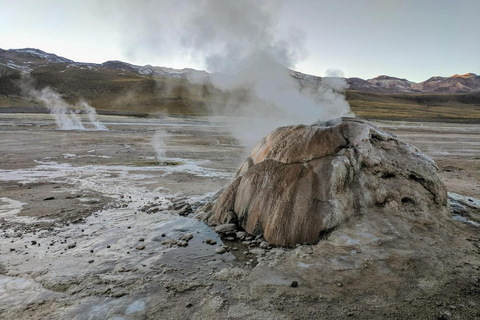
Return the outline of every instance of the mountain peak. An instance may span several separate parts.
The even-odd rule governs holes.
[[[27,54],[32,56],[46,60],[49,62],[54,63],[72,63],[75,61],[50,53],[48,53],[39,49],[33,48],[22,48],[20,49],[10,49],[9,51],[23,54]]]
[[[376,77],[371,80],[395,80],[408,81],[407,79],[399,78],[386,75],[380,75]]]
[[[455,75],[451,76],[451,78],[466,78],[464,79],[470,78],[474,78],[478,76],[474,73],[466,73],[462,75],[457,74],[453,74]]]

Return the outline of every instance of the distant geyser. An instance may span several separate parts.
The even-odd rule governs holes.
[[[234,212],[238,226],[255,235],[263,234],[268,242],[278,245],[294,245],[298,243],[317,243],[324,233],[338,227],[349,218],[373,210],[379,214],[392,215],[416,224],[433,224],[448,217],[446,188],[439,178],[435,163],[416,148],[401,141],[394,135],[377,129],[370,123],[354,119],[343,119],[332,125],[292,126],[278,128],[260,141],[238,171],[233,181],[221,193],[206,220],[211,224],[221,224],[230,219]]]

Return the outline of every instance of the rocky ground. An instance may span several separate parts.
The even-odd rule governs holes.
[[[371,213],[350,220],[346,225],[330,233],[317,245],[302,245],[291,248],[273,247],[264,241],[241,233],[234,233],[222,238],[206,225],[194,218],[194,211],[227,183],[247,153],[228,132],[230,118],[178,118],[148,119],[101,116],[101,120],[110,131],[58,131],[49,115],[24,115],[2,114],[0,122],[0,319],[310,319],[314,318],[339,319],[350,317],[357,319],[472,319],[480,316],[480,205],[475,198],[480,198],[480,131],[476,125],[390,122],[377,123],[381,128],[393,132],[405,141],[413,144],[432,157],[440,168],[440,175],[450,192],[467,196],[454,198],[471,211],[469,217],[453,213],[451,221],[431,226],[409,224],[398,218]],[[158,128],[166,130],[166,160],[159,164],[150,141]]]

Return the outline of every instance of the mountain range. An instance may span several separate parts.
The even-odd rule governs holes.
[[[29,74],[33,87],[38,90],[49,87],[58,92],[65,101],[73,105],[83,99],[95,108],[99,114],[109,114],[155,116],[166,112],[171,115],[200,115],[223,114],[226,104],[237,103],[240,108],[243,101],[249,101],[248,93],[241,89],[228,91],[218,89],[208,81],[196,81],[208,79],[211,75],[204,71],[189,69],[176,69],[148,65],[140,66],[118,61],[108,61],[101,64],[78,62],[36,49],[27,48],[23,49],[0,50],[0,113],[37,112],[49,112],[43,104],[24,95],[20,88],[21,74]],[[480,77],[472,73],[463,75],[454,75],[450,77],[433,77],[420,83],[415,83],[407,80],[384,75],[372,79],[348,78],[344,80],[350,85],[344,95],[356,117],[370,119],[480,123]],[[316,88],[325,78],[289,70],[291,77],[297,80],[301,88]]]
[[[175,69],[148,65],[139,66],[119,61],[108,61],[101,64],[77,62],[51,53],[47,53],[38,49],[26,48],[22,49],[0,50],[0,78],[20,72],[30,73],[39,68],[50,66],[63,66],[64,69],[75,68],[94,71],[94,70],[107,69],[128,73],[135,73],[141,76],[163,77],[192,80],[205,78],[209,76],[207,72],[187,68],[183,69]],[[385,75],[366,80],[354,77],[345,79],[348,84],[350,90],[379,93],[459,93],[480,92],[480,76],[473,73],[469,73],[461,75],[456,74],[449,77],[434,76],[420,83],[416,83],[408,80]],[[291,76],[297,79],[314,83],[321,81],[321,77],[290,70]]]

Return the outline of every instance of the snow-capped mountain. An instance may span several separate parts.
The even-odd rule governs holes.
[[[142,75],[149,76],[155,76],[190,79],[201,79],[209,76],[207,72],[187,68],[183,69],[177,69],[147,65],[145,66],[139,66],[120,61],[108,61],[101,64],[78,62],[33,48],[25,48],[23,49],[14,49],[6,50],[0,49],[0,74],[7,73],[7,70],[1,70],[6,68],[11,69],[25,73],[29,73],[40,67],[52,65],[62,65],[66,68],[75,68],[95,70],[103,68]]]
[[[208,79],[209,75],[207,72],[188,68],[180,69],[147,65],[139,66],[120,61],[108,61],[101,64],[77,62],[57,55],[32,48],[0,50],[0,78],[11,75],[16,72],[29,73],[41,67],[56,66],[55,70],[62,72],[67,69],[72,68],[95,71],[104,70],[112,70],[121,73],[135,74],[142,77],[153,77],[186,79],[196,81]],[[440,92],[456,93],[467,92],[480,92],[480,76],[473,73],[462,74],[449,77],[436,76],[419,83],[415,83],[408,80],[385,75],[381,75],[373,79],[349,78],[345,79],[351,90],[381,93],[407,93]],[[300,85],[317,85],[322,81],[321,77],[290,70],[290,75],[299,81]]]

